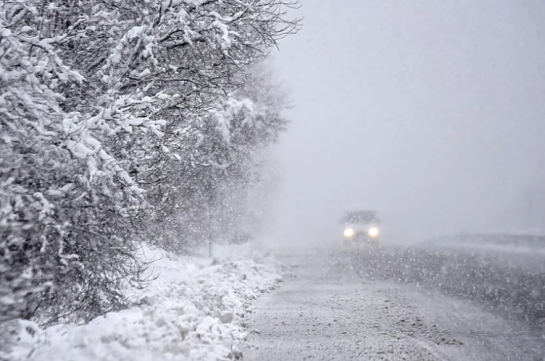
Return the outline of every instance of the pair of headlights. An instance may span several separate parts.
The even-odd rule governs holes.
[[[379,233],[379,229],[376,227],[371,227],[368,231],[368,235],[371,237],[377,237]],[[350,228],[348,228],[344,230],[344,236],[347,237],[351,237],[355,235],[354,229]]]

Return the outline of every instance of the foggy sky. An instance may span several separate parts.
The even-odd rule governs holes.
[[[462,1],[330,0],[303,0],[303,7],[293,15],[304,17],[304,28],[300,33],[282,41],[274,60],[276,71],[288,90],[295,107],[286,113],[293,123],[279,144],[276,156],[279,165],[280,191],[275,209],[277,237],[288,242],[319,243],[334,240],[340,215],[345,209],[364,208],[377,210],[383,221],[383,235],[391,242],[417,242],[434,236],[468,232],[518,230],[544,225],[545,205],[545,120],[545,3],[537,0],[512,2],[496,0]]]

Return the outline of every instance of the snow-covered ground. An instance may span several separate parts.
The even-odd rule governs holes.
[[[218,247],[214,249],[215,259],[175,256],[159,250],[153,250],[144,246],[142,256],[148,260],[156,260],[150,272],[157,278],[143,290],[127,290],[129,296],[137,301],[135,306],[120,312],[112,312],[97,318],[84,325],[62,324],[42,330],[36,324],[26,321],[19,322],[17,335],[11,345],[0,353],[0,359],[13,360],[97,361],[102,360],[116,361],[187,360],[220,360],[241,358],[239,345],[247,336],[249,331],[245,327],[254,302],[259,295],[275,288],[282,279],[275,271],[271,260],[266,258],[251,245]]]
[[[528,323],[508,320],[483,308],[480,304],[463,299],[448,297],[436,291],[419,288],[407,284],[364,278],[357,270],[358,259],[341,254],[313,254],[305,255],[284,255],[278,259],[283,264],[285,281],[281,288],[259,299],[256,304],[256,309],[250,321],[250,326],[254,331],[243,345],[245,360],[273,361],[326,360],[455,361],[496,361],[501,360],[542,361],[544,353],[542,334],[533,329]]]

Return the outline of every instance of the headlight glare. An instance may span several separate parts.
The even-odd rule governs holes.
[[[352,228],[348,228],[344,230],[344,236],[347,237],[352,237],[354,234],[354,230]]]
[[[376,227],[371,227],[368,232],[369,236],[373,237],[377,237],[379,233],[379,229]]]

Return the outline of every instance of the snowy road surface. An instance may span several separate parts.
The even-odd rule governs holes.
[[[259,300],[250,327],[251,332],[244,350],[244,360],[272,360],[440,360],[481,361],[522,360],[541,361],[545,359],[545,341],[540,323],[525,319],[524,311],[515,307],[509,312],[510,303],[502,303],[501,309],[484,302],[490,298],[480,297],[479,291],[465,297],[455,292],[451,295],[446,290],[465,290],[465,284],[458,279],[459,287],[442,287],[447,278],[420,284],[426,277],[416,275],[426,262],[432,262],[442,274],[448,273],[446,266],[421,250],[410,250],[423,257],[407,257],[406,251],[383,250],[357,255],[313,255],[285,257],[286,271],[284,286]],[[475,289],[498,293],[496,288],[481,279]],[[511,283],[511,293],[515,295],[520,284]],[[474,275],[474,268],[468,267],[468,275]],[[457,251],[448,253],[451,257],[461,254]],[[435,274],[428,266],[425,274]]]

